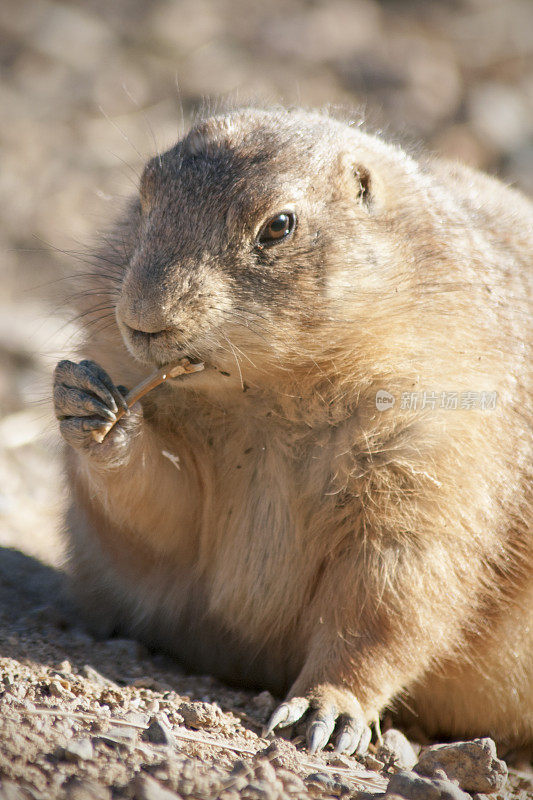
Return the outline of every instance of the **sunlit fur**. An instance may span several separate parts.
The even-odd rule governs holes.
[[[533,599],[531,513],[531,288],[533,241],[533,207],[521,194],[468,169],[431,159],[416,162],[401,150],[329,116],[299,111],[243,109],[199,123],[177,147],[148,164],[140,194],[96,257],[91,293],[79,302],[90,324],[81,355],[101,363],[116,383],[131,386],[182,351],[208,364],[205,372],[161,387],[146,397],[143,420],[116,462],[71,451],[67,459],[73,500],[68,522],[76,587],[95,626],[138,636],[177,655],[186,666],[240,684],[300,695],[325,682],[353,690],[369,720],[386,706],[410,707],[429,733],[490,734],[503,741],[530,741],[533,731]],[[497,391],[496,409],[401,409],[401,394],[425,391]],[[292,237],[261,253],[254,239],[266,219],[291,208],[299,221]],[[126,326],[169,331],[151,345],[131,341]],[[393,409],[377,411],[374,397],[380,388],[396,396]],[[108,304],[117,315],[98,321]]]

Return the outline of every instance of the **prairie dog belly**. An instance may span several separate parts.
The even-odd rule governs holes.
[[[71,526],[77,529],[75,561],[81,586],[88,582],[94,599],[85,603],[98,626],[135,635],[173,654],[191,670],[212,673],[224,679],[254,686],[263,686],[281,695],[296,677],[304,657],[307,626],[305,615],[317,576],[314,560],[304,567],[316,523],[320,524],[332,498],[311,498],[299,488],[309,482],[306,476],[311,463],[314,478],[324,488],[331,476],[327,457],[319,466],[316,440],[296,448],[270,429],[260,434],[251,426],[241,426],[229,435],[227,447],[208,447],[209,456],[195,480],[183,485],[181,472],[195,464],[204,453],[198,445],[187,452],[183,436],[158,441],[159,465],[168,469],[167,480],[175,480],[173,507],[165,514],[166,530],[160,538],[157,530],[143,527],[138,506],[129,521],[134,531],[127,532],[109,520],[114,517],[113,501],[119,499],[108,492],[106,513],[99,512],[87,499],[87,487],[78,484],[78,504],[72,511]],[[94,585],[94,562],[106,563],[96,589]],[[96,603],[94,596],[108,592],[113,585],[113,599]],[[116,581],[116,568],[123,579]],[[158,503],[157,493],[149,502]],[[130,481],[139,480],[135,472]],[[90,573],[81,575],[84,566]],[[194,430],[189,439],[195,443]]]

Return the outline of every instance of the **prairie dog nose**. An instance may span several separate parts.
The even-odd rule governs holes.
[[[163,303],[159,302],[155,299],[142,296],[134,297],[128,296],[128,292],[123,292],[117,307],[117,316],[120,321],[129,328],[133,330],[148,334],[152,334],[159,333],[165,330],[171,325]]]
[[[135,334],[142,334],[148,336],[155,336],[166,332],[168,328],[157,328],[154,326],[147,326],[146,324],[142,327],[138,325],[135,327],[128,323],[126,323],[122,320],[124,325],[129,329],[129,331]]]

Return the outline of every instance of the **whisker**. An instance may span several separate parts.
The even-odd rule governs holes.
[[[132,148],[142,161],[144,163],[145,159],[126,134],[115,121],[111,119],[105,111],[102,106],[98,105],[99,110],[110,124],[119,132],[124,139]]]
[[[138,182],[140,182],[141,177],[138,171],[130,164],[124,159],[120,156],[111,150],[106,151],[119,161],[125,166],[132,171],[137,179],[137,183],[129,176],[125,176],[129,179],[137,191],[138,189]]]
[[[235,351],[232,344],[226,335],[222,333],[233,353],[234,358],[236,363],[239,374],[240,381],[243,392],[244,390],[244,383],[241,369],[239,360]]]
[[[160,150],[158,146],[153,128],[144,110],[140,108],[139,104],[132,95],[129,91],[123,82],[122,87],[127,96],[134,104],[140,111],[143,118],[147,126],[152,138],[155,150],[157,154],[160,168],[162,166],[162,159]]]
[[[107,303],[105,300],[104,302],[97,304],[86,310],[74,317],[73,321],[78,321],[92,314],[96,313],[100,311],[115,311],[115,306]]]
[[[115,318],[114,314],[107,314],[100,317],[94,320],[89,320],[85,326],[84,324],[84,330],[88,330],[91,329],[91,333],[96,336],[104,332],[110,328],[115,324]],[[107,323],[98,325],[97,323],[101,323],[106,322],[107,319]]]

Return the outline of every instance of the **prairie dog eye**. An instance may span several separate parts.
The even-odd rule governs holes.
[[[260,231],[257,239],[257,243],[260,248],[267,247],[278,243],[289,236],[294,231],[296,220],[295,214],[291,212],[283,212],[268,220],[263,226]]]

